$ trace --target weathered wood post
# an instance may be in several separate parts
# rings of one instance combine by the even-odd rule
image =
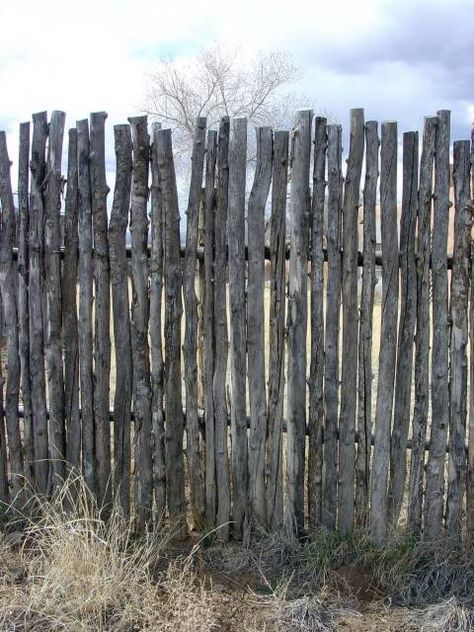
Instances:
[[[126,254],[126,234],[128,226],[132,169],[132,139],[129,125],[116,125],[114,129],[116,164],[116,178],[108,234],[108,240],[110,260],[110,277],[112,293],[113,322],[115,349],[116,383],[114,402],[114,447],[113,480],[115,499],[126,518],[130,515],[131,419],[132,377],[132,362],[128,276],[128,266]]]
[[[415,534],[421,531],[424,470],[425,444],[429,405],[429,384],[430,308],[430,252],[433,166],[435,150],[436,129],[438,121],[437,117],[427,117],[424,122],[423,143],[420,165],[420,172],[418,196],[418,212],[416,258],[417,284],[415,350],[415,400],[413,418],[411,462],[408,495],[407,529]]]
[[[315,117],[314,146],[313,193],[311,212],[310,230],[311,236],[311,354],[309,393],[309,425],[308,486],[309,525],[311,530],[321,525],[322,513],[323,438],[324,420],[324,312],[323,305],[324,283],[324,257],[323,248],[325,193],[326,182],[327,118]]]
[[[107,514],[110,509],[112,486],[111,473],[110,434],[110,421],[109,417],[110,397],[110,271],[107,229],[108,222],[107,209],[107,197],[109,190],[106,180],[105,155],[105,123],[107,115],[104,111],[90,114],[90,166],[93,230],[94,247],[93,266],[95,297],[94,347],[95,379],[94,409],[95,423],[95,442],[98,496],[99,506],[104,508]]]
[[[369,120],[365,125],[366,163],[363,197],[363,261],[362,284],[360,304],[359,341],[358,404],[358,415],[357,419],[358,441],[356,460],[356,490],[355,494],[356,520],[358,525],[365,526],[368,518],[370,482],[370,468],[372,421],[372,386],[373,376],[372,361],[374,292],[376,283],[375,268],[376,226],[376,211],[377,187],[379,172],[379,149],[378,122]]]
[[[326,409],[324,436],[324,466],[322,523],[329,530],[334,530],[336,526],[337,512],[338,450],[337,432],[338,428],[339,394],[339,332],[342,276],[341,257],[342,197],[342,186],[343,182],[341,160],[342,148],[341,141],[342,131],[340,125],[328,125],[328,232],[327,236],[328,268],[325,343],[325,373],[324,390]]]
[[[470,253],[472,216],[470,182],[470,141],[459,141],[454,143],[454,168],[453,172],[455,189],[455,231],[453,261],[451,280],[451,303],[450,307],[451,319],[450,346],[450,417],[448,487],[447,492],[446,525],[449,535],[457,539],[461,539],[462,512],[466,487],[466,431],[468,366],[467,355],[468,333],[468,307],[470,276]]]
[[[390,456],[390,438],[392,417],[396,356],[399,282],[398,232],[397,222],[397,123],[385,121],[382,125],[381,144],[381,176],[380,180],[381,202],[382,275],[382,304],[379,367],[377,393],[374,448],[371,485],[370,529],[373,542],[381,546],[386,539],[387,519],[388,480]]]
[[[21,375],[18,336],[18,317],[14,278],[13,259],[13,247],[15,235],[15,210],[11,180],[10,169],[11,165],[7,149],[6,134],[2,131],[0,135],[0,199],[2,211],[2,228],[0,232],[0,288],[2,296],[4,319],[6,331],[7,361],[7,380],[5,400],[5,414],[8,442],[11,482],[12,501],[18,503],[22,502],[22,491],[24,480],[24,460],[18,413],[20,382]]]
[[[286,202],[287,194],[289,133],[285,131],[276,131],[274,139],[274,162],[272,188],[270,252],[271,260],[269,331],[268,423],[267,444],[267,505],[266,514],[268,527],[277,530],[283,526],[283,454],[282,445],[284,386],[284,364],[285,296],[286,219]]]
[[[470,358],[469,414],[468,451],[466,506],[467,522],[467,537],[471,545],[474,540],[474,262],[474,240],[471,240],[471,278],[469,316]],[[471,134],[471,195],[474,195],[474,125]],[[473,220],[474,207],[471,207],[471,224]]]
[[[449,154],[450,144],[450,112],[446,110],[438,111],[438,123],[435,148],[435,183],[432,240],[432,270],[433,320],[431,384],[432,404],[432,419],[429,454],[426,475],[424,536],[429,540],[437,537],[441,531],[443,519],[446,443],[449,419],[448,358],[448,288],[447,265],[447,243],[449,212],[450,164]]]
[[[232,487],[233,491],[232,508],[233,534],[238,540],[242,537],[247,505],[248,465],[246,407],[246,307],[245,284],[245,197],[247,146],[247,120],[243,118],[232,119],[229,143],[229,187],[227,228],[228,232],[228,269],[229,279],[231,391],[230,402],[232,445]]]
[[[291,535],[301,536],[304,526],[305,439],[306,431],[306,351],[307,317],[308,226],[310,206],[309,178],[311,146],[311,133],[312,111],[304,110],[297,113],[292,135],[291,189],[290,206],[290,253],[288,307],[288,404],[286,514],[285,521]]]
[[[407,444],[411,413],[411,399],[414,337],[416,318],[416,262],[415,255],[416,223],[418,200],[418,132],[405,132],[403,136],[403,167],[402,212],[400,224],[400,261],[401,293],[395,390],[394,411],[390,457],[390,475],[388,497],[388,524],[395,527],[398,522],[404,494],[406,478]]]
[[[184,354],[184,377],[186,397],[186,443],[191,507],[194,524],[197,530],[202,529],[204,522],[204,490],[202,472],[202,460],[198,416],[198,378],[197,355],[198,308],[195,286],[198,238],[198,219],[201,200],[205,149],[206,119],[202,117],[196,120],[195,133],[193,143],[191,179],[187,211],[187,224],[183,284],[185,312]]]

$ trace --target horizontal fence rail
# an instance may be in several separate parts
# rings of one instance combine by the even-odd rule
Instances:
[[[363,109],[351,110],[347,168],[342,165],[341,127],[306,110],[297,113],[292,132],[256,128],[256,161],[247,161],[247,120],[223,118],[217,130],[208,130],[205,118],[196,119],[187,205],[179,198],[171,131],[141,115],[114,127],[115,186],[110,192],[106,180],[106,112],[94,113],[71,128],[64,139],[66,116],[61,112],[33,114],[33,124],[21,123],[18,162],[10,162],[6,134],[0,131],[0,286],[2,323],[0,457],[0,501],[8,507],[26,507],[31,493],[53,494],[71,472],[80,472],[108,518],[114,502],[140,533],[166,518],[183,538],[189,529],[214,530],[221,540],[250,538],[255,529],[285,530],[294,537],[311,536],[320,527],[346,534],[356,527],[368,528],[373,542],[382,546],[395,527],[432,540],[445,528],[460,541],[474,535],[474,318],[472,248],[473,142],[454,141],[451,164],[450,113],[445,110],[425,119],[423,131],[403,133],[400,174],[397,124],[365,121]],[[11,167],[18,168],[18,193],[13,195]],[[186,221],[186,241],[181,240],[180,222]],[[67,139],[67,166],[61,152]]]

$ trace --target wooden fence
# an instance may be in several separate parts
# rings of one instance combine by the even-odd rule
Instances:
[[[180,240],[180,218],[171,131],[154,122],[149,133],[146,117],[131,117],[128,124],[115,126],[116,180],[110,209],[105,164],[105,113],[95,113],[69,130],[67,176],[63,176],[62,152],[65,115],[61,112],[33,114],[32,137],[29,122],[20,125],[17,208],[14,201],[5,133],[0,133],[0,191],[2,214],[0,241],[0,285],[6,334],[2,363],[6,376],[0,432],[0,500],[19,503],[30,488],[51,495],[72,469],[79,471],[106,511],[114,500],[140,531],[166,516],[185,533],[190,523],[197,529],[216,529],[220,539],[239,538],[256,526],[303,535],[321,527],[346,533],[358,525],[368,525],[374,541],[381,545],[396,525],[435,539],[445,528],[458,539],[474,531],[474,302],[471,298],[471,142],[454,142],[454,249],[448,257],[447,245],[450,198],[450,114],[447,110],[425,119],[420,155],[418,132],[403,133],[402,213],[397,206],[398,130],[395,122],[382,123],[366,122],[361,108],[350,113],[350,143],[346,170],[342,166],[341,127],[305,111],[297,112],[293,132],[256,129],[257,152],[252,189],[247,196],[247,120],[223,118],[218,129],[206,131],[206,119],[196,120],[184,248]],[[383,279],[381,305],[375,310],[374,290],[378,265]],[[60,240],[61,202],[65,183],[64,245]],[[270,243],[265,244],[265,214],[271,212]],[[376,222],[381,221],[381,252],[376,251]],[[265,280],[265,265],[270,265],[269,287]]]

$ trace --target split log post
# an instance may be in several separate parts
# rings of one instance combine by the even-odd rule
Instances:
[[[468,438],[468,454],[466,503],[467,525],[467,537],[471,544],[474,540],[474,262],[474,240],[471,240],[471,278],[469,316],[470,358],[470,376],[469,399],[469,418],[468,423],[469,427]],[[471,195],[474,195],[474,125],[471,134]],[[474,211],[474,207],[471,207],[471,220],[472,222]]]

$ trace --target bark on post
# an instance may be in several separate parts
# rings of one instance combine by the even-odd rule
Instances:
[[[474,541],[474,262],[474,240],[471,239],[471,278],[469,316],[470,358],[470,377],[469,400],[469,412],[468,453],[466,504],[467,524],[467,536],[470,543]],[[474,125],[471,134],[471,195],[474,195]],[[474,207],[471,207],[471,223],[473,218]]]
[[[282,442],[284,389],[284,340],[285,318],[285,272],[286,238],[286,206],[288,171],[288,153],[289,135],[287,131],[276,131],[274,139],[274,162],[272,188],[271,240],[270,244],[271,262],[269,335],[268,419],[267,448],[267,507],[266,512],[268,528],[277,530],[283,526],[283,465]]]
[[[152,455],[151,394],[150,353],[148,339],[149,313],[148,286],[148,264],[147,255],[148,233],[147,201],[148,197],[148,181],[150,150],[150,141],[147,129],[147,116],[130,117],[133,153],[130,213],[130,225],[132,248],[132,298],[131,321],[133,376],[134,391],[133,398],[133,406],[135,417],[135,460],[136,464],[135,487],[136,529],[140,532],[152,521]]]
[[[311,145],[311,131],[312,111],[304,110],[297,113],[294,128],[292,132],[292,145],[290,215],[290,249],[288,312],[288,414],[287,445],[287,475],[286,524],[290,533],[298,537],[302,534],[304,526],[305,437],[306,423],[306,350],[307,316],[308,223],[310,207],[309,177]]]
[[[108,221],[107,210],[107,197],[109,190],[106,181],[105,154],[105,122],[108,115],[104,112],[97,112],[90,115],[90,169],[94,249],[93,266],[94,274],[95,308],[94,345],[95,379],[94,408],[96,461],[98,497],[99,506],[104,508],[106,513],[110,510],[111,490],[110,421],[109,417],[110,399],[109,387],[110,379],[110,273],[107,228]]]
[[[61,485],[64,479],[66,451],[64,416],[64,385],[61,328],[62,323],[61,310],[60,214],[62,181],[61,164],[65,117],[65,112],[53,111],[51,117],[49,132],[45,196],[45,286],[47,302],[47,338],[45,347],[46,355],[50,437],[51,481],[53,489]]]
[[[161,127],[161,123],[153,123],[153,129],[151,163],[152,178],[151,201],[151,246],[150,269],[150,332],[152,407],[153,457],[153,482],[156,518],[159,523],[163,519],[166,508],[166,475],[165,452],[165,435],[163,402],[164,390],[164,368],[162,344],[162,300],[163,278],[163,212],[157,162],[157,133]]]
[[[378,123],[374,121],[368,121],[365,126],[366,161],[365,180],[363,195],[363,258],[362,285],[360,304],[359,343],[358,404],[358,432],[359,436],[356,459],[356,522],[361,526],[365,526],[368,518],[370,475],[371,440],[372,426],[372,350],[374,291],[376,283],[375,270],[376,226],[376,193],[379,171],[379,148]]]
[[[397,123],[385,121],[382,125],[381,144],[381,168],[380,189],[381,211],[382,265],[382,304],[379,367],[377,393],[374,450],[371,486],[370,528],[373,541],[378,545],[382,545],[386,537],[387,523],[387,489],[390,455],[390,443],[397,343],[397,321],[398,315],[399,271],[397,213]]]
[[[364,110],[354,108],[351,112],[351,128],[349,153],[344,195],[343,212],[343,276],[342,280],[343,324],[341,393],[341,403],[339,433],[339,528],[342,535],[352,530],[354,519],[355,427],[357,395],[357,354],[358,332],[357,278],[358,270],[358,214],[360,194],[360,182],[364,148]]]
[[[115,348],[116,384],[114,403],[114,460],[113,477],[115,500],[127,519],[130,514],[130,482],[131,448],[130,428],[132,387],[132,362],[128,276],[128,266],[126,254],[126,233],[128,224],[132,170],[132,145],[130,125],[116,125],[114,129],[116,164],[116,178],[108,234],[110,265],[110,277],[112,292],[113,324]]]
[[[34,439],[32,415],[31,388],[29,354],[30,345],[29,330],[29,299],[28,295],[29,275],[29,251],[28,247],[29,217],[29,165],[30,143],[30,122],[20,124],[18,187],[18,204],[19,226],[18,251],[18,302],[19,336],[19,348],[21,372],[21,390],[24,416],[23,425],[24,435],[23,439],[25,464],[25,475],[30,483],[34,485]]]
[[[311,215],[311,356],[309,394],[309,433],[308,488],[309,526],[312,531],[321,525],[322,512],[323,437],[324,421],[324,316],[323,303],[324,281],[324,259],[323,246],[324,224],[326,151],[327,147],[327,118],[316,117],[315,122],[314,150],[313,192]]]
[[[65,411],[66,435],[66,455],[67,467],[79,473],[80,469],[81,435],[81,424],[79,412],[79,363],[77,303],[78,263],[78,250],[79,246],[78,229],[78,177],[77,154],[77,129],[69,129],[67,183],[65,209],[65,226],[62,309],[63,319],[64,361]]]
[[[2,297],[4,318],[6,333],[7,359],[7,380],[5,402],[5,415],[8,441],[12,498],[13,502],[20,503],[24,479],[24,462],[18,414],[20,383],[21,375],[18,336],[18,316],[15,290],[13,260],[13,249],[15,234],[15,209],[11,182],[10,169],[11,165],[8,154],[5,132],[0,132],[0,200],[2,211],[2,228],[0,232],[0,288]]]
[[[227,229],[228,234],[229,298],[230,310],[231,388],[230,403],[232,446],[232,485],[233,493],[232,516],[234,537],[239,540],[242,536],[247,505],[248,465],[246,409],[246,312],[245,279],[245,200],[247,141],[247,121],[243,118],[232,119],[229,146],[229,197]]]
[[[428,540],[435,539],[441,531],[443,518],[446,445],[449,418],[448,365],[448,289],[447,266],[447,243],[449,212],[450,165],[449,160],[450,126],[450,112],[446,110],[438,111],[438,123],[435,150],[435,181],[432,244],[432,272],[433,318],[431,387],[432,393],[432,419],[429,455],[426,474],[425,513],[425,536]]]
[[[85,482],[91,492],[95,494],[96,490],[95,465],[95,457],[93,367],[93,342],[92,319],[93,281],[92,256],[92,224],[91,185],[89,169],[89,157],[90,149],[88,120],[84,119],[76,123],[77,135],[78,191],[79,203],[79,219],[78,223],[79,241],[79,346],[80,390],[82,425],[82,465]]]
[[[220,540],[227,541],[229,537],[230,503],[231,505],[228,453],[228,427],[226,406],[223,400],[226,386],[222,383],[226,375],[226,326],[223,322],[226,304],[223,287],[226,277],[218,276],[218,293],[212,304],[214,311],[213,317],[214,339],[216,347],[216,363],[214,377],[216,381],[216,404],[213,408],[215,423],[216,478],[218,482],[217,491],[217,535]],[[217,173],[216,214],[219,218],[219,230],[224,228],[222,218],[227,217],[229,188],[229,146],[230,124],[228,117],[223,117],[220,122],[217,155]],[[225,230],[222,230],[221,240],[224,237],[224,242],[220,242],[219,246],[220,254],[225,245]],[[207,217],[206,228],[211,223]],[[206,284],[206,292],[209,297],[208,287]],[[222,355],[217,362],[217,354]],[[206,305],[205,313],[209,312]]]
[[[213,529],[216,525],[217,495],[215,434],[214,397],[216,398],[216,409],[218,405],[218,399],[222,394],[220,390],[214,395],[214,378],[212,397],[206,396],[205,407],[206,470],[205,477],[205,512],[206,528]],[[208,226],[205,242],[207,250],[205,256],[208,267],[211,254],[209,250],[209,241],[212,245],[214,230],[209,234],[209,225],[215,212],[215,173],[217,154],[217,132],[209,129],[207,139],[204,213]],[[226,225],[225,208],[221,208],[221,215],[215,217],[215,230],[219,227],[224,233],[215,235],[219,240],[215,247],[215,272],[214,285],[216,294],[220,292],[220,298],[224,301],[220,306],[223,311],[225,326],[227,321],[227,314],[224,308],[226,303]],[[203,328],[204,342],[206,349],[206,357],[209,361],[210,350],[215,349],[214,332],[212,327]],[[216,375],[217,385],[223,380],[223,403],[225,411],[225,421],[227,425],[227,418],[225,384],[226,374],[224,368],[224,374]],[[211,299],[208,292],[206,299],[206,315],[210,318]],[[223,350],[224,359],[216,357],[216,363],[221,362],[226,367],[227,345]],[[209,269],[207,277],[209,280]],[[224,286],[222,291],[222,281]]]
[[[163,206],[164,232],[164,248],[165,292],[165,399],[166,423],[167,495],[170,519],[179,526],[179,535],[186,532],[183,461],[183,432],[184,428],[181,381],[181,335],[182,301],[181,297],[182,281],[180,250],[179,209],[172,149],[171,130],[165,129],[156,132],[158,174]]]
[[[342,150],[341,141],[342,131],[340,125],[328,125],[328,233],[327,237],[328,267],[326,316],[325,347],[325,373],[324,392],[326,404],[326,413],[324,433],[324,458],[325,470],[323,484],[323,500],[322,523],[327,530],[334,530],[336,526],[337,510],[338,448],[337,436],[338,428],[339,393],[339,330],[342,276],[341,257],[342,195],[342,175],[341,156]]]
[[[257,154],[254,180],[248,204],[248,275],[247,298],[247,339],[250,417],[249,454],[249,501],[250,519],[255,521],[261,526],[266,525],[265,462],[265,441],[267,433],[267,416],[265,378],[264,301],[265,209],[272,176],[273,150],[273,133],[271,127],[256,128],[256,144]]]
[[[201,450],[198,417],[198,381],[197,358],[198,305],[195,286],[198,238],[198,220],[201,198],[205,149],[206,119],[201,117],[196,120],[192,157],[192,168],[187,213],[187,223],[185,256],[183,282],[185,313],[184,358],[184,367],[186,402],[186,441],[191,509],[195,528],[200,531],[204,525],[204,491],[201,467]]]
[[[451,317],[450,348],[450,415],[448,480],[446,526],[449,534],[458,540],[461,536],[462,510],[466,485],[466,447],[467,388],[468,368],[467,355],[468,333],[468,305],[469,293],[471,229],[472,217],[470,183],[470,141],[459,141],[454,143],[454,168],[453,172],[455,191],[455,228],[453,262],[451,281],[451,303],[450,307]]]
[[[411,413],[411,399],[414,337],[416,318],[416,264],[415,253],[416,223],[418,200],[418,132],[408,132],[403,134],[403,173],[402,212],[400,224],[400,244],[401,262],[400,266],[401,284],[401,298],[398,334],[398,345],[393,426],[392,431],[390,461],[390,476],[388,496],[388,522],[394,528],[398,522],[404,494],[406,478],[407,444]]]
[[[429,314],[430,308],[430,251],[432,199],[433,162],[434,160],[437,117],[427,117],[424,122],[423,143],[420,166],[420,177],[418,195],[418,215],[416,257],[417,282],[415,350],[415,400],[413,417],[412,444],[408,498],[407,529],[413,533],[419,533],[421,529],[425,451],[425,446],[429,401],[429,362],[430,328]]]
[[[36,489],[41,493],[46,493],[48,482],[48,429],[46,405],[46,394],[44,354],[43,276],[44,272],[44,210],[43,187],[46,171],[45,152],[48,133],[47,112],[33,114],[33,131],[31,161],[31,191],[29,237],[29,315],[30,337],[30,369],[34,439],[35,473]]]

